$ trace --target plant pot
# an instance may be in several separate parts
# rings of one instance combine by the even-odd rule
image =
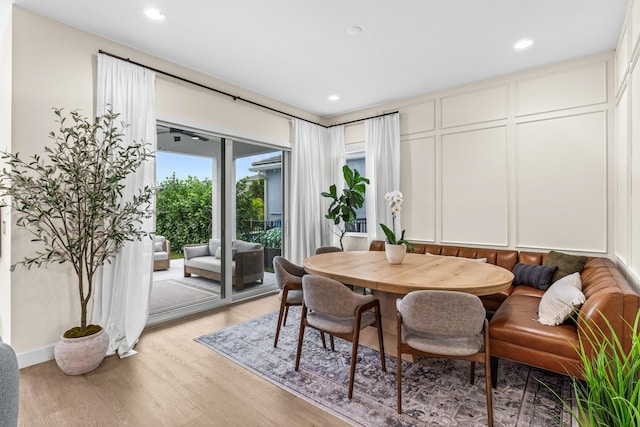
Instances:
[[[387,259],[390,264],[401,264],[406,254],[406,248],[404,244],[394,245],[385,242],[385,252]]]
[[[273,265],[273,258],[276,256],[281,255],[281,248],[264,248],[264,263],[265,267],[272,267]]]
[[[98,367],[106,355],[109,341],[108,335],[103,329],[96,333],[88,336],[76,338],[66,338],[62,336],[56,344],[54,348],[54,357],[60,369],[67,375],[77,375],[92,371]]]

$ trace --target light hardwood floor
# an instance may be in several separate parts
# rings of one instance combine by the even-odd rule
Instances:
[[[106,358],[98,369],[88,374],[70,377],[65,375],[53,361],[22,369],[20,373],[20,412],[19,425],[24,426],[281,426],[345,426],[345,422],[261,378],[193,340],[197,337],[276,310],[279,306],[277,296],[273,295],[159,326],[144,331],[136,347],[137,355],[123,359],[113,356]],[[390,340],[387,346],[393,346],[394,342]]]

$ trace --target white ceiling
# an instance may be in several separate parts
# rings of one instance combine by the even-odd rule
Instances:
[[[614,49],[623,23],[628,0],[223,0],[13,0],[18,6],[215,77],[323,117],[331,116],[440,90],[533,67]],[[150,5],[159,9],[167,16],[164,22],[151,22],[142,13]],[[533,48],[516,53],[511,46],[523,37],[534,39]],[[359,36],[348,36],[346,28],[354,25],[363,27]],[[327,99],[330,94],[340,94],[341,100],[333,103]]]

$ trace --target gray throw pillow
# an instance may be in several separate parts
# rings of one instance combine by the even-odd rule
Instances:
[[[555,251],[550,251],[542,265],[549,266],[556,266],[557,269],[553,277],[552,283],[568,275],[575,273],[581,273],[588,259],[586,256],[577,256]]]
[[[551,285],[553,276],[557,269],[557,266],[530,265],[528,264],[517,263],[512,272],[514,275],[513,285],[515,286],[524,285],[529,286],[546,291]]]

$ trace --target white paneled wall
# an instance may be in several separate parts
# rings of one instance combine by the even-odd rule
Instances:
[[[401,220],[409,238],[418,241],[477,246],[537,250],[557,249],[577,253],[614,256],[614,187],[613,134],[622,131],[620,122],[614,122],[614,53],[604,53],[453,89],[358,113],[364,115],[398,110],[400,114],[401,136],[401,188],[405,196]],[[360,123],[346,127],[348,150],[363,149],[364,125]],[[335,120],[354,119],[347,115]]]
[[[619,39],[616,55],[616,99],[615,180],[616,210],[615,219],[616,237],[615,252],[619,265],[625,269],[634,282],[640,283],[640,65],[638,64],[640,27],[640,0],[629,1],[629,9]]]
[[[435,241],[435,208],[436,204],[435,185],[436,180],[435,171],[435,140],[432,136],[405,141],[402,143],[401,156],[401,162],[404,166],[401,170],[402,189],[405,201],[402,214],[403,228],[406,228],[406,224],[411,224],[411,235],[413,239],[427,241]],[[412,179],[413,171],[422,170],[419,181]]]
[[[506,127],[503,126],[442,135],[442,186],[441,208],[442,216],[442,242],[473,244],[507,245],[508,208],[507,187],[508,183],[506,153]]]
[[[557,117],[517,124],[515,137],[516,211],[517,246],[522,247],[569,250],[606,253],[607,180],[606,115],[603,111],[562,117]]]

